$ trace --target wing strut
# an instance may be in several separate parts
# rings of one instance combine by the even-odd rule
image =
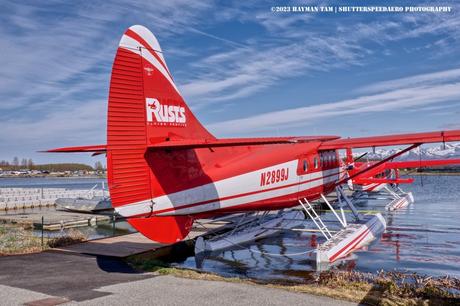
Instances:
[[[372,165],[365,169],[360,171],[337,182],[336,185],[337,186],[341,185],[354,178],[375,168],[399,156],[421,145],[421,143],[416,143],[406,148],[401,151],[394,154]]]

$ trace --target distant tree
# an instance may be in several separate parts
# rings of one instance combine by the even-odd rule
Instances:
[[[48,171],[52,172],[55,171],[59,172],[64,171],[74,171],[83,170],[90,171],[94,169],[90,166],[85,164],[73,163],[64,163],[60,164],[50,164],[34,165],[34,170]]]
[[[101,162],[99,161],[98,160],[95,164],[94,169],[98,171],[103,171],[104,169],[104,168]]]
[[[12,165],[16,167],[19,166],[19,158],[16,156],[13,158]]]
[[[21,167],[23,168],[27,168],[28,162],[26,158],[23,158],[21,161]]]
[[[33,160],[29,158],[28,163],[27,161],[27,165],[28,169],[32,169],[34,165]]]

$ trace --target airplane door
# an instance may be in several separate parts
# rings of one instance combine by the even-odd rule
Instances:
[[[305,190],[306,185],[301,183],[306,181],[308,176],[309,166],[308,156],[304,155],[299,157],[297,167],[298,187],[297,196],[297,200],[304,197]]]

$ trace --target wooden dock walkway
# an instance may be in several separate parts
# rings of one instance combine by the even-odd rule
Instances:
[[[49,208],[20,210],[16,210],[5,212],[0,212],[0,223],[21,225],[28,228],[41,229],[42,225],[42,216],[43,218],[43,229],[53,231],[60,230],[64,228],[79,227],[83,227],[90,226],[102,223],[110,223],[113,217],[109,215],[101,215],[73,212],[61,210],[57,210],[53,207]]]
[[[93,240],[64,247],[56,248],[54,250],[81,254],[85,254],[116,257],[121,258],[157,249],[167,245],[166,244],[156,243],[139,233],[130,234],[112,237]]]
[[[123,258],[128,256],[156,250],[173,244],[163,244],[155,242],[138,233],[130,234],[93,240],[68,246],[52,249],[59,251],[75,253]],[[208,234],[212,231],[222,230],[222,229],[229,224],[225,222],[220,222],[213,224],[208,224],[207,226],[209,230],[207,231],[199,227],[194,227],[186,238],[189,240],[194,239],[201,235]]]

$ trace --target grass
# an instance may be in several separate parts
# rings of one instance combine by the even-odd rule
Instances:
[[[67,231],[64,235],[50,239],[47,242],[47,246],[51,248],[63,247],[65,246],[83,242],[87,240],[88,240],[87,236],[82,233],[79,231],[72,228]]]
[[[16,226],[0,225],[0,256],[18,254],[33,253],[42,251],[42,246],[40,237],[33,236],[32,231]]]
[[[71,229],[60,236],[51,238],[44,237],[43,246],[41,238],[34,235],[32,230],[26,229],[20,226],[4,225],[0,225],[0,256],[15,255],[21,254],[36,253],[51,248],[60,247],[80,242],[87,240],[87,237],[80,232],[74,229]]]
[[[356,272],[332,271],[317,273],[315,278],[307,283],[280,281],[261,281],[252,279],[235,277],[227,278],[216,274],[193,270],[173,267],[157,259],[148,259],[144,256],[133,255],[126,260],[137,270],[153,272],[159,275],[170,275],[192,279],[238,283],[263,286],[297,292],[318,295],[370,305],[447,305],[460,304],[460,280],[455,278],[435,278],[417,275],[392,272],[380,272],[376,274]]]

